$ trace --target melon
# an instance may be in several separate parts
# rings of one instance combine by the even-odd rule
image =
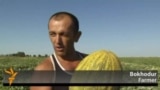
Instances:
[[[88,72],[83,73],[83,75],[80,75],[78,71],[113,71],[122,70],[121,64],[119,59],[113,52],[105,50],[98,50],[100,51],[96,51],[90,54],[83,59],[79,64],[75,70],[75,72],[72,77],[70,82],[73,83],[93,82],[95,81],[93,80],[98,80],[99,78],[98,73],[94,73]],[[110,86],[71,86],[70,85],[69,90],[118,90],[119,88],[120,87]],[[107,75],[106,74],[107,78],[104,77],[103,79],[102,77],[100,78],[104,80],[102,82],[107,80],[111,80],[112,79],[112,75]],[[95,78],[96,77],[98,78]]]

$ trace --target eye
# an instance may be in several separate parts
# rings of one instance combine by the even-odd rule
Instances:
[[[68,37],[69,36],[68,33],[64,32],[62,32],[61,31],[60,36]]]
[[[56,33],[54,32],[50,32],[49,35],[53,37],[54,36],[56,36]]]

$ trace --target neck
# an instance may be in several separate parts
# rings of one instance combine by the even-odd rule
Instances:
[[[79,54],[75,51],[67,53],[65,56],[58,56],[57,55],[58,59],[68,61],[73,61],[81,59],[80,58]]]

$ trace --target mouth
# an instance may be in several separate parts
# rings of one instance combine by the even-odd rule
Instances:
[[[56,51],[60,51],[60,52],[64,50],[64,47],[60,46],[57,46],[56,49]]]

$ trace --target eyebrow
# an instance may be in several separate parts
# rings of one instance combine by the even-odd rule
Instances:
[[[52,33],[59,34],[65,34],[65,35],[70,33],[72,32],[64,32],[66,31],[61,32],[49,31],[49,34],[54,34]]]
[[[49,31],[49,33],[55,33],[55,31]]]

